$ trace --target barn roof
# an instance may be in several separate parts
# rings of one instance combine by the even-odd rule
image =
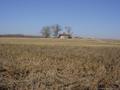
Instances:
[[[59,36],[70,36],[72,35],[68,34],[62,33],[64,34],[59,34]]]

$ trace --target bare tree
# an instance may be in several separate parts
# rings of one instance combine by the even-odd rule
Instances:
[[[42,36],[46,38],[50,37],[51,33],[50,28],[49,26],[44,26],[41,31]]]
[[[72,35],[73,34],[72,29],[70,26],[65,26],[65,30],[67,34]]]
[[[57,24],[55,26],[54,24],[51,28],[54,38],[55,36],[56,38],[61,30],[61,26]]]

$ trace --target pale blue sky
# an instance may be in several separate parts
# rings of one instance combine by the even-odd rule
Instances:
[[[120,40],[120,0],[0,0],[0,34],[29,34],[38,35],[42,27],[48,25],[60,24],[62,26],[68,25],[72,27],[74,33],[81,36],[93,37],[104,38],[119,38]]]

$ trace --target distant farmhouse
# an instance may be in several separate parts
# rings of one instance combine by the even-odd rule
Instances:
[[[59,33],[58,38],[63,39],[71,39],[73,37],[69,34],[63,33],[61,34],[60,35]]]

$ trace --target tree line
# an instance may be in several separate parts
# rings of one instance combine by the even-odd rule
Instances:
[[[62,27],[58,24],[57,24],[50,26],[46,26],[42,27],[41,32],[40,32],[42,36],[42,37],[47,38],[51,37],[55,37],[55,38],[59,36],[57,35],[59,35],[61,31],[63,31]],[[72,30],[70,26],[65,26],[64,29],[65,31],[62,33],[72,35],[72,31],[71,33]]]

